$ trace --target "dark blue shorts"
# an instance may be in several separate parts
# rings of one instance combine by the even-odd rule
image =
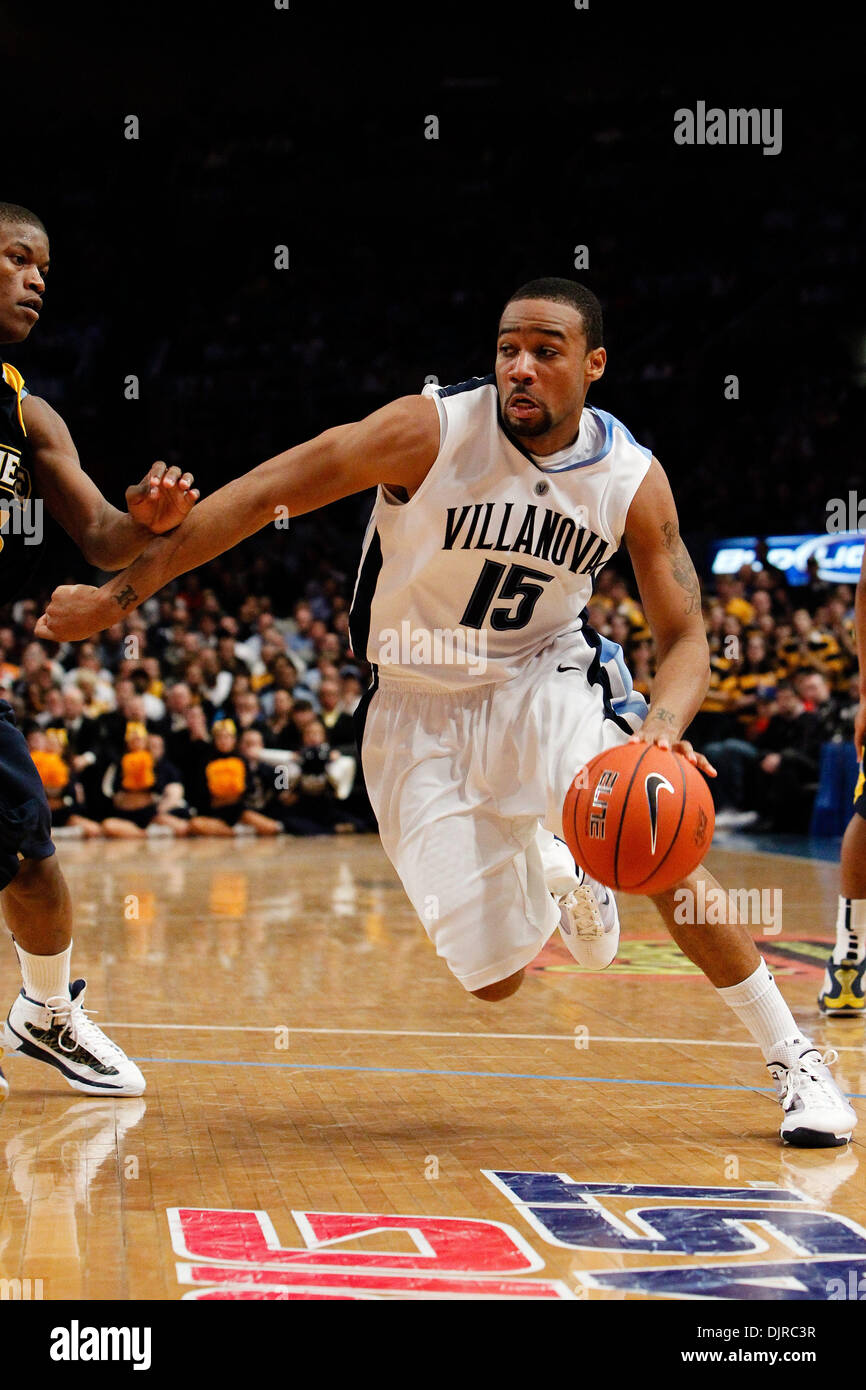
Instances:
[[[18,872],[21,859],[45,859],[56,852],[51,838],[51,814],[42,783],[24,737],[16,725],[14,712],[8,701],[0,700],[0,892],[8,885]]]
[[[858,778],[855,789],[854,800],[854,811],[866,820],[866,746],[862,751]]]

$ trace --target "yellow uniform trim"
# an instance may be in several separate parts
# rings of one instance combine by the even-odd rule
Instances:
[[[21,395],[24,385],[24,380],[20,373],[11,364],[3,363],[2,368],[3,379],[10,387],[16,391],[18,416],[22,431],[26,437],[27,432],[24,422],[22,410]]]

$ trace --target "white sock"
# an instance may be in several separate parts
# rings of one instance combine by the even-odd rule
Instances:
[[[14,944],[18,956],[22,974],[25,993],[31,1000],[40,1003],[57,996],[70,998],[69,987],[70,964],[72,941],[64,951],[50,956],[29,954],[15,940]]]
[[[734,1011],[739,1019],[761,1048],[766,1061],[772,1053],[776,1058],[781,1044],[789,1044],[793,1047],[808,1043],[808,1039],[799,1029],[763,958],[758,968],[745,980],[735,985],[716,989],[720,996]]]
[[[860,964],[866,955],[866,899],[850,899],[839,895],[836,928],[836,944],[833,954],[833,962],[840,965],[844,962]]]

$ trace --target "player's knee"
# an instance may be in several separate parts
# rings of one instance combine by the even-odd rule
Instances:
[[[29,894],[40,894],[44,892],[47,885],[53,885],[59,872],[54,855],[42,859],[28,858],[21,860],[18,870],[8,887],[16,896],[25,896]]]
[[[496,1002],[506,999],[515,993],[519,988],[524,976],[524,970],[523,969],[501,980],[477,990],[470,991],[474,996],[486,1002]]]

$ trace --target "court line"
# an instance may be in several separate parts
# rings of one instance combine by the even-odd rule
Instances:
[[[406,1037],[491,1040],[495,1039],[520,1040],[599,1042],[740,1048],[757,1049],[759,1044],[749,1041],[705,1039],[579,1034],[481,1033],[477,1032],[310,1027],[274,1025],[270,1026],[152,1023],[110,1021],[99,1024],[103,1029],[118,1028],[203,1032],[209,1031],[253,1033],[273,1035],[278,1029],[287,1033],[321,1035]],[[838,1052],[863,1052],[863,1046],[832,1044]]]
[[[459,1070],[360,1066],[325,1064],[237,1061],[216,1059],[155,1058],[139,1057],[131,1059],[139,1064],[197,1065],[207,1066],[248,1067],[294,1071],[317,1071],[462,1077],[489,1079],[516,1079],[632,1085],[724,1091],[767,1092],[775,1094],[773,1088],[727,1084],[716,1084],[622,1078],[577,1076],[556,1074],[523,1074]],[[849,1098],[866,1099],[866,1094],[850,1093]]]

